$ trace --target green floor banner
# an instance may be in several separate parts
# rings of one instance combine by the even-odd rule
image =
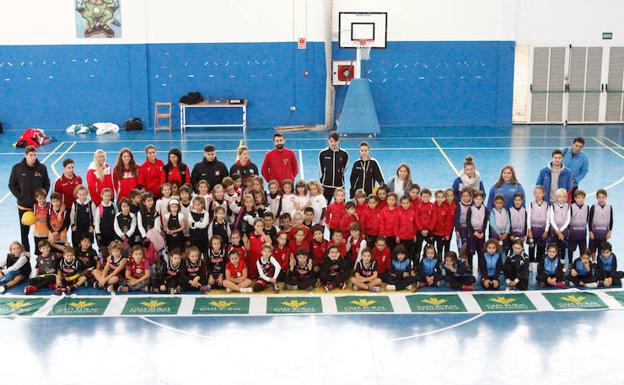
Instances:
[[[461,299],[458,295],[438,295],[416,294],[414,295],[407,295],[406,298],[412,312],[466,312],[466,309]]]
[[[617,300],[618,303],[622,306],[624,306],[624,291],[608,291],[604,293],[612,297]]]
[[[322,313],[323,311],[322,305],[320,297],[267,297],[267,306],[266,310],[267,314],[301,313]]]
[[[335,299],[338,312],[345,313],[363,313],[386,312],[394,312],[392,305],[388,296],[337,296]]]
[[[181,302],[181,297],[128,297],[126,304],[122,312],[123,315],[176,315]]]
[[[541,293],[556,310],[573,309],[607,309],[608,307],[596,294],[587,292],[567,293],[558,293],[552,292],[554,293]]]
[[[48,315],[55,316],[74,316],[97,315],[103,315],[111,299],[106,297],[100,298],[77,298],[65,297],[58,301]]]
[[[249,298],[216,297],[205,297],[203,298],[196,298],[192,314],[249,314],[250,302]]]
[[[497,312],[514,311],[525,311],[536,310],[534,305],[525,294],[521,293],[514,294],[500,293],[495,294],[473,294],[473,296],[483,311]]]
[[[48,300],[47,298],[12,298],[14,299],[6,298],[0,298],[0,316],[8,316],[12,315],[23,316],[28,316],[32,315],[44,305]]]

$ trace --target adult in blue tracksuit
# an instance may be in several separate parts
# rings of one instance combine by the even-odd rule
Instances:
[[[574,138],[571,148],[563,148],[563,163],[570,172],[572,179],[572,195],[579,187],[580,182],[587,174],[589,170],[589,161],[587,155],[582,151],[585,144],[585,139],[581,137]]]
[[[563,152],[556,148],[552,153],[552,161],[545,167],[541,169],[535,185],[542,186],[546,197],[549,197],[549,202],[553,204],[556,200],[556,193],[558,189],[565,189],[569,194],[572,190],[572,175],[563,162]]]
[[[488,195],[487,208],[492,210],[493,206],[493,200],[495,196],[500,194],[505,198],[504,207],[508,209],[513,206],[513,198],[516,193],[520,193],[523,200],[523,208],[526,202],[524,189],[518,181],[516,177],[514,168],[510,165],[507,165],[502,168],[499,179],[496,183],[490,190]]]

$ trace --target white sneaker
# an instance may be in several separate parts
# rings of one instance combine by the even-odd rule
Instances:
[[[4,285],[0,285],[0,294],[3,294],[6,290],[5,286]]]
[[[359,289],[359,287],[355,285],[352,285],[352,290],[354,291],[358,291]]]
[[[598,284],[595,282],[591,282],[593,283],[587,283],[586,282],[585,287],[593,289],[598,287]]]
[[[373,286],[369,287],[369,289],[370,292],[379,293],[381,292],[381,288],[378,286]]]
[[[394,291],[396,290],[396,286],[394,285],[387,285],[386,288],[387,291]]]
[[[413,285],[409,284],[411,285],[408,285],[405,289],[409,291],[412,291],[413,289]]]
[[[253,292],[252,288],[248,287],[246,288],[241,288],[240,291],[242,293],[251,293]]]
[[[225,289],[226,293],[231,293],[232,290],[229,288],[227,288]],[[243,292],[243,289],[241,289],[241,292]]]

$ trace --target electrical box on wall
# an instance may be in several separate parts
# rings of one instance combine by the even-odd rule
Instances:
[[[359,77],[359,73],[355,71],[359,72],[359,68],[356,68],[354,61],[346,60],[344,61],[333,61],[333,72],[332,83],[334,86],[341,85],[348,85],[351,80],[357,77]]]

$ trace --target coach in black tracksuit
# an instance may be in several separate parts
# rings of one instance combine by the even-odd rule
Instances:
[[[372,194],[373,188],[377,185],[384,185],[384,180],[383,175],[380,167],[377,161],[369,156],[369,146],[365,141],[359,145],[360,158],[353,165],[350,177],[350,182],[351,186],[350,191],[350,198],[354,199],[356,189],[364,189],[367,195]]]
[[[197,192],[197,183],[202,180],[206,180],[208,183],[211,190],[213,189],[215,185],[220,184],[225,177],[229,176],[228,170],[224,163],[220,161],[216,158],[216,150],[215,146],[209,144],[204,147],[204,159],[194,165],[191,174],[191,181],[194,191]]]
[[[25,156],[23,160],[13,166],[10,176],[8,186],[12,194],[16,197],[20,222],[21,237],[22,243],[26,251],[30,251],[29,235],[30,231],[30,226],[26,226],[21,223],[21,219],[23,214],[28,211],[32,211],[36,202],[34,196],[37,189],[42,188],[48,193],[50,186],[50,181],[46,167],[37,158],[37,152],[35,147],[29,146],[25,150]]]
[[[348,153],[339,147],[339,135],[333,131],[328,137],[328,147],[319,153],[320,181],[323,187],[323,194],[326,199],[328,204],[332,201],[333,195],[337,188],[344,188],[344,175],[348,160]]]

